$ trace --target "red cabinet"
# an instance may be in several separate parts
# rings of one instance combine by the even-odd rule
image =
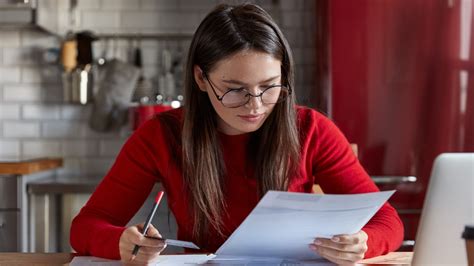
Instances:
[[[357,143],[359,148],[359,159],[371,176],[416,177],[417,182],[390,182],[378,185],[383,189],[398,189],[390,202],[398,209],[405,224],[407,240],[415,238],[417,226],[434,158],[441,152],[474,151],[474,132],[473,47],[474,33],[472,21],[474,17],[472,0],[412,0],[408,1],[394,0],[329,0],[327,4],[328,31],[327,36],[329,51],[327,58],[330,80],[328,113],[352,143]]]

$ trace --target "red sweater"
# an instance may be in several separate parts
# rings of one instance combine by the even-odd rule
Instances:
[[[176,147],[171,139],[181,136],[172,136],[160,120],[155,118],[147,122],[130,137],[120,152],[114,164],[87,203],[73,221],[71,228],[71,246],[81,254],[115,259],[119,259],[119,240],[125,226],[142,205],[149,194],[155,182],[161,182],[165,188],[169,206],[175,216],[178,226],[178,239],[192,241],[192,221],[188,208],[188,198],[183,194],[184,183],[182,175],[182,166],[176,162]],[[301,150],[301,161],[300,165],[302,176],[292,180],[288,190],[294,192],[312,192],[312,185],[317,182],[326,194],[339,194],[373,192],[378,190],[353,153],[348,142],[336,126],[323,115],[311,109],[298,107],[297,111]],[[246,168],[246,145],[251,133],[232,136],[219,133],[219,137],[227,170],[226,181],[226,203],[228,215],[224,217],[224,234],[229,237],[256,205],[259,200],[256,180],[247,177]],[[400,246],[403,236],[403,226],[395,210],[387,202],[376,214],[363,229],[368,235],[368,250],[365,257],[371,257],[394,251]],[[209,230],[209,243],[201,248],[213,253],[227,238],[218,238],[214,231]],[[182,117],[183,109],[169,111],[178,126]]]

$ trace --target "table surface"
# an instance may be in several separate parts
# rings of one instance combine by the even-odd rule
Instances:
[[[71,253],[0,253],[0,265],[69,265],[75,254]],[[411,261],[413,253],[411,252],[393,252],[386,255],[373,258],[365,260],[360,262],[360,264],[367,265],[378,265],[382,264],[389,265],[409,265]]]
[[[42,171],[51,170],[59,168],[63,166],[63,158],[39,158],[37,159],[26,160],[8,161],[0,161],[0,174],[8,174],[21,175],[30,174]]]

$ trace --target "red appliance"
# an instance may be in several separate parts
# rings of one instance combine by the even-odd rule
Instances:
[[[318,5],[327,9],[327,36],[322,37],[327,43],[327,75],[332,83],[327,90],[315,94],[326,95],[327,112],[352,143],[358,144],[360,161],[370,175],[375,177],[381,190],[396,189],[396,193],[390,201],[399,211],[405,226],[405,240],[414,240],[433,161],[436,156],[443,152],[474,152],[474,146],[474,33],[472,21],[474,17],[472,0],[412,0],[408,1],[392,0],[330,0]],[[317,64],[317,76],[324,78],[324,69]],[[321,39],[316,39],[316,45],[321,46]],[[324,81],[318,82],[324,86]]]
[[[155,114],[173,109],[170,105],[156,104],[158,105],[140,105],[132,107],[130,107],[129,112],[130,119],[133,130],[135,130],[145,122],[153,117]]]

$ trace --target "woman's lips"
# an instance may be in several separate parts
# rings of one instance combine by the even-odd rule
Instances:
[[[238,115],[238,117],[239,117],[245,121],[250,122],[256,122],[260,121],[260,120],[263,116],[263,114],[258,114],[256,115]]]

